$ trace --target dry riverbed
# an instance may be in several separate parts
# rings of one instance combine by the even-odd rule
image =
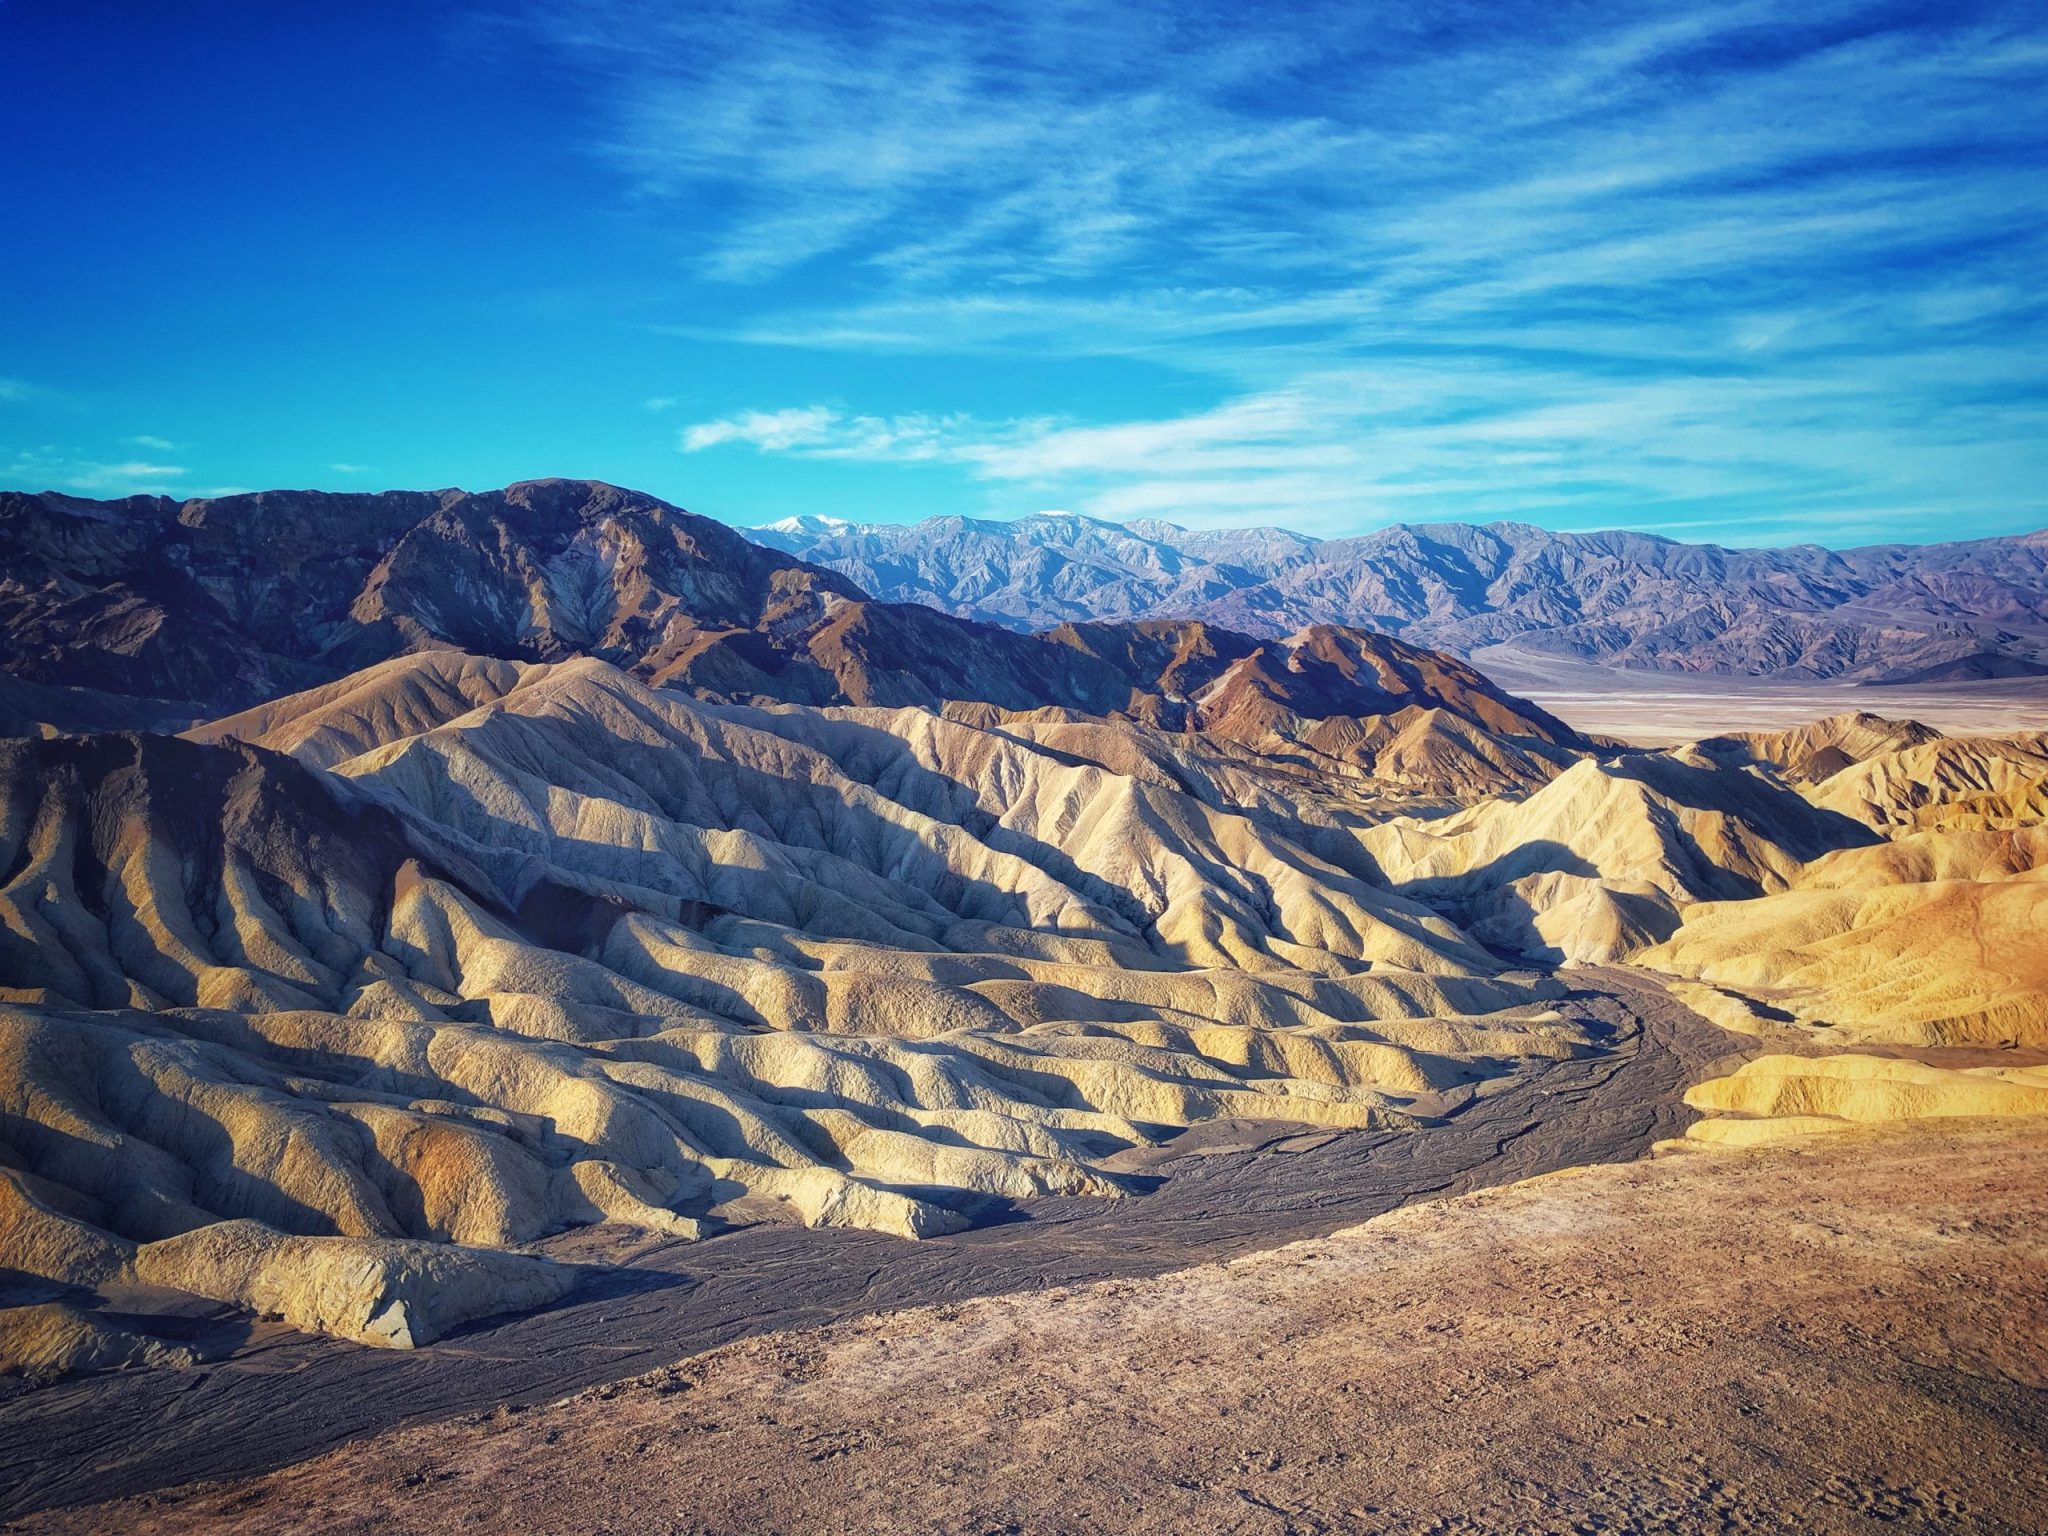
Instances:
[[[200,1368],[106,1372],[0,1398],[0,1517],[157,1489],[179,1481],[247,1478],[401,1426],[547,1402],[587,1387],[633,1376],[749,1335],[803,1329],[859,1315],[1118,1278],[1142,1278],[1329,1233],[1410,1203],[1587,1163],[1634,1159],[1692,1119],[1680,1095],[1735,1050],[1755,1047],[1702,1021],[1641,972],[1589,970],[1566,974],[1580,990],[1563,1006],[1608,1032],[1603,1052],[1489,1084],[1486,1095],[1418,1133],[1303,1132],[1299,1126],[1217,1123],[1186,1134],[1128,1170],[1158,1186],[1134,1198],[1037,1200],[964,1234],[917,1243],[871,1233],[760,1225],[697,1243],[666,1243],[599,1270],[564,1303],[523,1316],[484,1322],[419,1351],[374,1350],[230,1317],[194,1321],[189,1341],[209,1355]],[[603,1248],[606,1228],[558,1239],[558,1258],[618,1260]]]
[[[913,1310],[759,1338],[540,1409],[492,1413],[377,1437],[269,1477],[30,1520],[33,1531],[493,1531],[1528,1532],[1583,1531],[2035,1532],[2048,1499],[2048,1139],[2036,1125],[1968,1121],[1861,1131],[1752,1152],[1688,1154],[1573,1172],[1405,1209],[1322,1239],[1171,1275]]]

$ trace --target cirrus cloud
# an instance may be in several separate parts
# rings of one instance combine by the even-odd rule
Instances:
[[[690,451],[747,443],[772,456],[957,465],[973,495],[1029,483],[1106,508],[1207,501],[1302,519],[1380,518],[1421,503],[1444,517],[1498,513],[1674,526],[1720,503],[1729,517],[1826,518],[2048,520],[2048,179],[2048,22],[2036,6],[1981,0],[1936,9],[1826,0],[1791,13],[1769,3],[1373,8],[1314,3],[1256,12],[1159,3],[985,5],[952,12],[887,0],[856,15],[790,3],[655,10],[629,0],[574,0],[528,13],[527,28],[601,85],[609,117],[597,145],[648,218],[686,217],[694,271],[730,295],[658,327],[682,338],[789,353],[882,356],[924,384],[911,409],[769,405],[729,411],[684,432]],[[1176,386],[1112,414],[1074,411],[1059,371],[1107,359],[1138,363]],[[962,414],[966,358],[994,358],[1042,391],[1035,414],[976,421]]]

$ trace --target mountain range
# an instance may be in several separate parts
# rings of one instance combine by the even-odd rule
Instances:
[[[843,575],[880,599],[923,602],[948,612],[1031,630],[1079,621],[1196,618],[1261,637],[1321,624],[1368,627],[1463,656],[1495,644],[1619,668],[1886,683],[1954,681],[2048,673],[2048,531],[1944,544],[1731,549],[1630,532],[1560,533],[1518,523],[1396,525],[1352,538],[1317,539],[1278,529],[1192,530],[1155,520],[1112,523],[1061,512],[997,522],[949,515],[906,525],[865,525],[811,515],[747,530],[752,539]]]
[[[95,716],[222,713],[326,682],[393,656],[442,647],[539,663],[595,654],[654,684],[726,701],[933,707],[965,699],[1011,710],[1053,706],[1179,727],[1248,719],[1281,707],[1307,718],[1383,713],[1423,691],[1469,720],[1549,739],[1569,738],[1567,727],[1505,697],[1471,667],[1382,636],[1323,625],[1260,639],[1202,623],[1079,622],[1038,635],[945,614],[919,602],[874,601],[851,579],[749,541],[728,527],[646,495],[591,481],[542,480],[475,494],[455,490],[354,495],[283,490],[187,501],[142,496],[106,503],[51,494],[0,493],[0,673],[12,680],[11,710]]]
[[[1211,616],[1060,616],[1035,633],[869,594],[862,582],[635,491],[555,479],[482,492],[270,492],[200,500],[0,497],[0,1371],[190,1364],[234,1339],[177,1321],[191,1296],[377,1346],[417,1347],[492,1311],[549,1304],[580,1281],[538,1245],[595,1227],[681,1242],[763,1222],[927,1237],[961,1230],[1009,1202],[1138,1194],[1129,1159],[1215,1121],[1412,1137],[1567,1060],[1633,1047],[1614,1021],[1635,1015],[1597,967],[1653,963],[1713,1019],[1943,1046],[2042,1046],[2048,990],[2033,941],[2048,913],[2048,739],[1963,739],[1864,714],[1659,752],[1589,739],[1446,652],[1347,623],[1238,627]],[[1459,581],[1359,567],[1429,611],[1479,603],[1506,536],[1477,529]],[[1208,535],[1206,576],[1149,524],[1157,578],[1201,582],[1284,548],[1325,559],[1292,535]],[[1643,584],[1576,544],[1514,564],[1523,601],[1567,602],[1537,569]],[[1641,541],[1696,584],[1736,557]],[[1847,557],[1793,550],[1815,585]],[[2019,594],[2029,540],[1999,555]]]

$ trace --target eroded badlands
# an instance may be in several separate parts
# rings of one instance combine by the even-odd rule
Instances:
[[[1162,1312],[1131,1334],[1128,1371],[1045,1427],[1114,1442],[1100,1415],[1135,1393],[1131,1434],[1175,1439],[1226,1370],[1277,1427],[1237,1447],[1273,1463],[1241,1486],[1181,1448],[1150,1503],[1062,1505],[1068,1485],[1035,1429],[1011,1446],[1002,1470],[960,1432],[979,1390],[1036,1401],[1076,1338],[1044,1354],[991,1355],[947,1388],[959,1493],[1013,1476],[1031,1529],[1137,1518],[1405,1529],[1442,1500],[1385,1480],[1425,1418],[1349,1402],[1342,1370],[1284,1397],[1284,1349],[1324,1335],[1357,1375],[1411,1377],[1452,1416],[1568,1355],[1593,1394],[1621,1367],[1578,1343],[1628,1334],[1638,1306],[1685,1342],[1720,1308],[1752,1301],[1740,1241],[1789,1263],[1818,1263],[1783,1225],[1853,1147],[1875,1160],[1842,1188],[1850,1258],[1883,1291],[1925,1245],[1870,1223],[1884,1177],[1926,1182],[1926,1224],[2002,1210],[2008,1183],[1972,1185],[1958,1150],[1978,1149],[2017,1184],[2048,1112],[2048,738],[1952,736],[1863,714],[1653,751],[1596,743],[1448,660],[1347,631],[1233,650],[1199,626],[1097,627],[1060,642],[1108,675],[1147,679],[1122,709],[741,702],[699,681],[695,695],[596,658],[496,660],[430,645],[180,735],[58,733],[0,741],[0,1442],[34,1385],[69,1376],[67,1422],[80,1425],[118,1372],[170,1375],[270,1343],[281,1327],[388,1350],[489,1339],[487,1320],[627,1293],[637,1255],[832,1230],[883,1242],[945,1241],[1079,1203],[1142,1203],[1208,1152],[1254,1159],[1290,1144],[1358,1148],[1341,1177],[1386,1190],[1374,1210],[1666,1139],[1652,1165],[1409,1215],[1333,1237],[1328,1259],[1423,1235],[1411,1269],[1343,1259],[1374,1315],[1439,1283],[1460,1242],[1503,1241],[1495,1219],[1590,1226],[1580,1258],[1609,1279],[1551,1298],[1533,1279],[1566,1262],[1530,1250],[1495,1275],[1530,1330],[1470,1359],[1377,1355],[1366,1313],[1310,1285],[1276,1300],[1231,1269],[1143,1282],[1141,1309],[1291,1310],[1182,1381]],[[880,1518],[905,1457],[946,1458],[840,1407],[818,1408],[817,1438],[891,1446],[828,1519],[828,1473],[763,1494],[772,1437],[683,1441],[614,1487],[573,1495],[687,1503],[712,1529],[747,1526],[746,1496],[788,1529]],[[1654,1496],[1606,1471],[1578,1492],[1552,1432],[1525,1415],[1502,1433],[1527,1472],[1447,1447],[1482,1529],[1532,1529],[1575,1496],[1619,1519],[1714,1510],[1760,1529],[1790,1508],[1791,1483],[1660,1464]],[[1714,1373],[1767,1368],[1789,1393],[1877,1391],[1867,1357],[1817,1378],[1748,1324],[1703,1376],[1645,1408],[1738,1460]],[[1927,1529],[2012,1529],[2006,1495],[1928,1447],[1927,1480],[1910,1488],[1840,1462],[1844,1509],[1898,1499]],[[249,1508],[418,1525],[438,1506],[359,1497],[318,1467],[246,1496]],[[2033,1423],[2021,1398],[1963,1402],[1943,1356],[1939,1410],[2006,1445]],[[948,1318],[909,1313],[831,1337],[957,1350]],[[76,1501],[90,1489],[91,1435],[12,1508]],[[1969,1260],[2013,1286],[2033,1258],[2010,1228]],[[998,1523],[1002,1508],[947,1500],[943,1477],[897,1510]],[[1499,1130],[1437,1184],[1387,1171]],[[538,1456],[515,1426],[480,1443],[521,1483]],[[167,1524],[224,1515],[215,1494],[120,1514]],[[628,1390],[648,1435],[698,1435],[665,1421],[659,1384]],[[973,1307],[1056,1336],[1047,1299]],[[1652,1034],[1687,1070],[1621,1082]],[[425,1466],[475,1424],[389,1443]],[[542,1530],[581,1523],[583,1505],[537,1503],[520,1515]],[[598,1435],[574,1403],[550,1411],[549,1434]],[[1597,1234],[1655,1226],[1652,1261]],[[1686,1270],[1699,1280],[1647,1301],[1645,1275]],[[1035,1269],[992,1263],[989,1288],[1027,1286]],[[650,1453],[604,1439],[596,1465]]]

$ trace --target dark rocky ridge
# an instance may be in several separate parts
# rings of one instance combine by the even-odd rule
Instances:
[[[540,662],[595,654],[651,682],[719,701],[896,706],[971,701],[1019,711],[1048,707],[1137,718],[1173,729],[1222,725],[1270,730],[1286,716],[1309,720],[1389,714],[1409,706],[1441,709],[1492,732],[1573,743],[1569,729],[1460,664],[1380,636],[1325,627],[1278,644],[1199,624],[1093,625],[1040,637],[906,603],[876,602],[850,579],[751,542],[729,527],[639,493],[591,481],[541,480],[475,494],[454,490],[368,494],[280,491],[187,501],[142,496],[104,503],[52,494],[0,493],[0,670],[12,682],[11,727],[106,728],[122,697],[136,700],[136,725],[159,721],[177,700],[214,715],[327,682],[396,655],[439,647]]]

